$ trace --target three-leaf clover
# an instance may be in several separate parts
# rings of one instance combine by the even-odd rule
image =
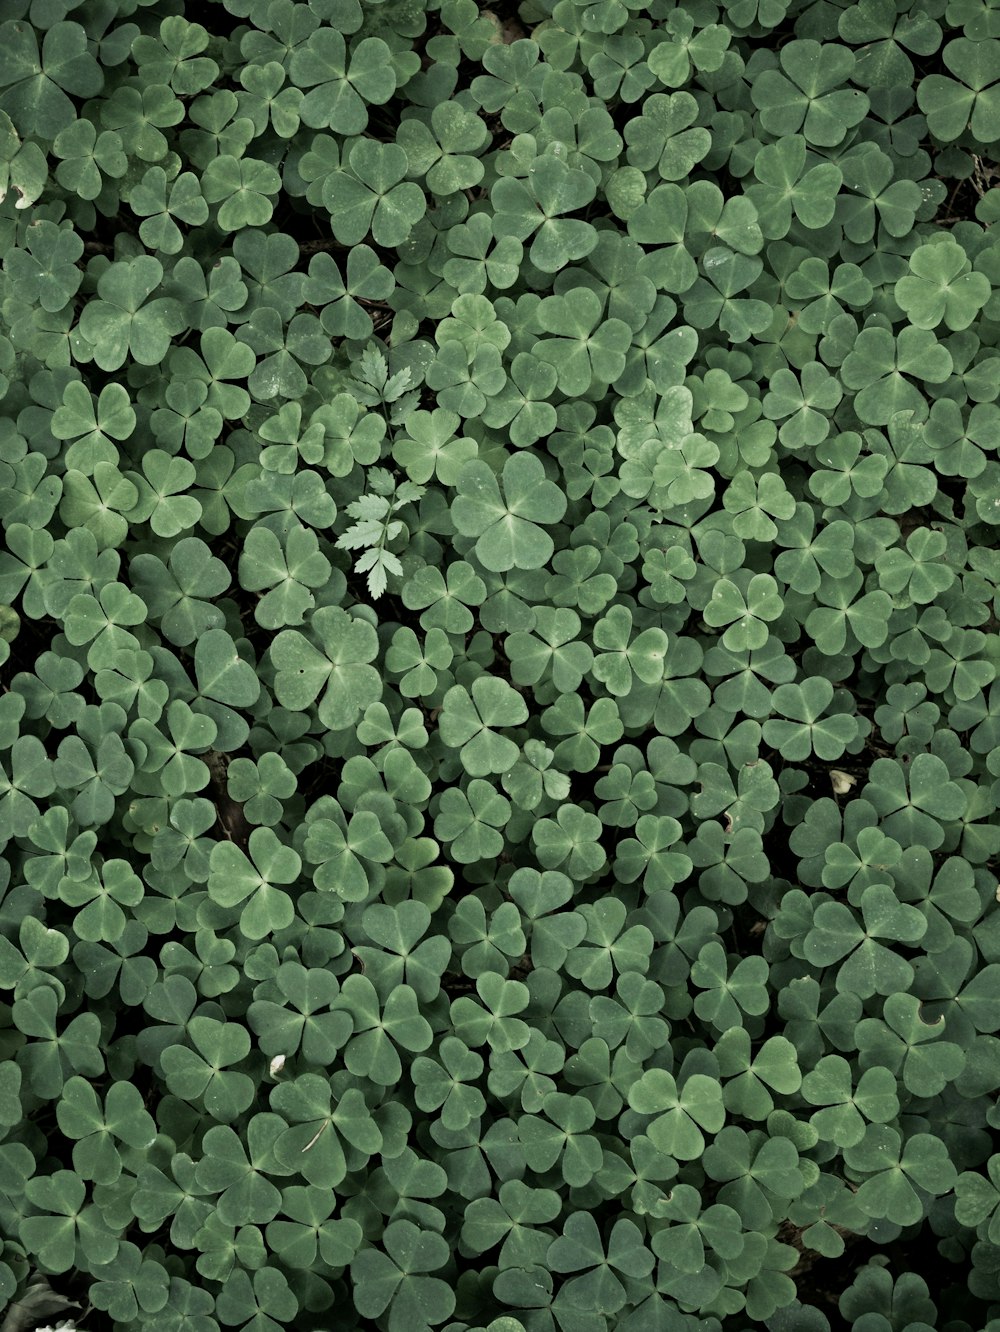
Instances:
[[[254,828],[248,839],[248,853],[229,840],[218,842],[212,849],[208,882],[208,893],[221,907],[235,907],[244,904],[239,918],[241,931],[250,939],[263,939],[268,933],[287,927],[294,917],[292,898],[279,886],[295,883],[301,871],[301,858],[292,848],[282,844],[272,828]]]
[[[585,208],[595,198],[596,186],[590,175],[582,169],[569,166],[554,155],[547,154],[533,161],[524,180],[511,176],[502,177],[492,186],[491,199],[495,210],[494,233],[498,240],[510,237],[522,242],[532,237],[527,253],[532,263],[543,272],[555,273],[569,262],[584,258],[598,243],[598,233],[588,221],[568,216]]]
[[[111,264],[98,279],[96,296],[87,302],[80,316],[79,332],[101,370],[112,371],[120,369],[129,355],[139,364],[153,366],[163,361],[175,336],[184,331],[186,322],[180,303],[172,297],[160,296],[148,299],[161,285],[164,270],[157,259],[148,254],[134,259]]]
[[[250,1036],[242,1025],[204,1016],[193,1016],[187,1025],[187,1033],[192,1045],[170,1045],[161,1053],[160,1060],[170,1090],[181,1099],[200,1102],[211,1117],[224,1122],[234,1121],[252,1103],[256,1085],[247,1074],[233,1070],[232,1066],[244,1060],[250,1051]]]
[[[848,47],[809,39],[798,39],[785,44],[780,53],[780,69],[764,69],[754,82],[751,95],[755,106],[759,109],[763,128],[776,137],[802,132],[807,142],[822,147],[832,147],[841,143],[849,131],[867,115],[870,101],[860,90],[843,86],[854,70],[856,56]]]
[[[470,461],[463,466],[456,480],[458,493],[452,505],[452,513],[457,529],[465,535],[476,538],[476,556],[487,569],[500,573],[514,568],[541,569],[553,555],[554,542],[543,526],[559,522],[566,510],[566,495],[547,478],[541,462],[533,455],[518,453],[508,458],[499,479],[485,461]]]
[[[500,733],[500,729],[518,725],[528,719],[527,705],[519,693],[499,677],[485,675],[473,680],[470,691],[460,685],[453,686],[445,695],[439,725],[441,739],[446,745],[459,751],[463,766],[471,777],[484,777],[492,773],[504,773],[512,767],[519,754],[517,743]]]
[[[645,1133],[657,1149],[679,1161],[696,1159],[705,1149],[706,1143],[703,1131],[714,1135],[721,1130],[725,1121],[721,1084],[706,1074],[693,1073],[680,1087],[671,1073],[661,1068],[652,1068],[643,1073],[628,1091],[628,1105],[640,1115],[651,1117]]]
[[[454,1310],[456,1298],[453,1288],[444,1279],[427,1275],[446,1266],[451,1252],[441,1234],[423,1229],[410,1220],[403,1219],[389,1223],[382,1236],[382,1248],[366,1247],[350,1263],[355,1306],[364,1318],[374,1318],[391,1309],[387,1326],[394,1332],[402,1332],[405,1328],[444,1322]]]
[[[910,273],[900,278],[894,288],[894,297],[913,325],[921,329],[933,329],[943,322],[951,330],[967,329],[991,297],[991,284],[986,274],[972,271],[971,263],[962,247],[956,242],[949,240],[945,243],[920,245],[908,258]]]
[[[891,888],[886,883],[875,883],[866,888],[860,898],[861,919],[844,903],[832,901],[822,902],[815,910],[811,927],[803,943],[804,956],[814,965],[823,966],[840,963],[836,978],[837,989],[869,998],[875,994],[887,994],[906,989],[912,983],[913,969],[909,962],[891,949],[891,942],[910,944],[920,941],[926,930],[926,920],[916,908],[900,902]]]
[[[337,606],[321,606],[312,616],[309,623],[309,638],[297,630],[282,630],[271,643],[271,655],[276,668],[275,691],[281,705],[294,710],[304,710],[323,692],[319,705],[319,718],[324,725],[336,730],[352,725],[367,706],[381,697],[382,683],[378,673],[370,664],[378,653],[376,632],[367,621],[352,616]]]

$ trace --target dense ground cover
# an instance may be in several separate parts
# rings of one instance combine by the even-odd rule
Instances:
[[[1000,849],[1000,460],[1000,10],[986,0],[532,1],[487,9],[470,0],[6,1],[0,14],[0,656],[0,1291],[9,1332],[68,1317],[89,1331],[742,1332],[996,1332],[1000,1327],[1000,926],[995,868]]]

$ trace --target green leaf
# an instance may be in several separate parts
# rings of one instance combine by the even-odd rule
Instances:
[[[796,133],[800,128],[808,143],[831,148],[840,143],[851,128],[865,118],[869,109],[869,99],[858,90],[842,87],[854,70],[855,56],[851,49],[832,43],[821,43],[811,39],[788,42],[780,54],[781,70],[765,69],[755,82],[752,93],[754,104],[760,111],[762,125],[772,135],[779,136]]]
[[[448,1259],[448,1248],[442,1236],[431,1231],[422,1230],[410,1220],[401,1220],[390,1223],[382,1238],[384,1249],[371,1247],[363,1249],[350,1265],[355,1306],[362,1317],[377,1317],[392,1305],[394,1316],[412,1326],[439,1324],[449,1317],[455,1306],[455,1295],[447,1282],[427,1274],[444,1267]]]
[[[486,568],[498,572],[514,568],[535,569],[543,567],[551,557],[555,545],[542,526],[558,522],[565,511],[566,499],[554,484],[545,478],[544,469],[536,457],[517,453],[505,462],[499,481],[487,464],[477,461],[465,463],[456,479],[458,494],[452,508],[455,524],[464,535],[477,537],[476,554]]]
[[[348,58],[344,38],[336,29],[318,28],[294,51],[291,61],[291,78],[297,86],[308,90],[298,110],[305,124],[313,128],[330,128],[341,135],[360,135],[368,123],[366,104],[381,105],[390,99],[396,87],[396,73],[386,43],[378,38],[365,38],[355,45]]]
[[[954,78],[936,73],[921,79],[918,88],[918,104],[927,117],[930,130],[938,138],[947,141],[956,138],[968,127],[975,137],[985,142],[996,132],[998,109],[996,82],[1000,76],[1000,63],[991,42],[981,43],[963,36],[947,43],[942,52],[943,62]]]
[[[76,110],[70,96],[91,97],[101,92],[104,81],[102,69],[88,47],[86,29],[76,22],[56,21],[48,27],[40,48],[35,34],[30,24],[12,19],[0,25],[0,109],[9,115],[18,129],[25,134],[36,133],[51,139],[75,120]]]
[[[700,1156],[705,1147],[705,1139],[701,1130],[715,1134],[722,1128],[725,1117],[722,1102],[722,1089],[718,1082],[703,1074],[693,1074],[680,1089],[674,1078],[663,1069],[650,1069],[629,1090],[628,1105],[640,1114],[655,1116],[646,1131],[657,1149],[679,1160],[690,1160]]]
[[[598,234],[589,222],[568,216],[585,208],[595,198],[596,186],[587,172],[567,165],[554,156],[547,154],[531,164],[525,180],[502,176],[491,190],[491,200],[495,210],[494,233],[500,241],[510,236],[521,242],[533,237],[528,253],[531,262],[544,273],[553,273],[570,262],[584,258],[597,244]]]
[[[448,746],[459,750],[463,765],[471,776],[480,777],[508,771],[518,757],[518,746],[509,738],[499,733],[498,727],[516,725],[528,719],[528,709],[521,696],[501,679],[484,675],[473,681],[470,692],[457,684],[445,694],[439,726],[441,739]]]
[[[277,698],[283,706],[296,710],[304,710],[323,692],[319,707],[320,722],[332,729],[343,729],[354,724],[364,708],[381,697],[382,683],[375,669],[369,665],[377,653],[377,639],[371,625],[338,608],[323,606],[316,611],[310,620],[310,633],[322,646],[322,650],[297,630],[283,630],[273,641],[271,652],[277,671],[275,686]]]
[[[991,295],[990,281],[985,274],[972,271],[971,263],[960,244],[950,243],[919,246],[909,257],[910,274],[899,279],[894,288],[895,299],[915,327],[922,329],[932,329],[943,322],[951,330],[967,329]]]
[[[892,759],[877,759],[870,769],[868,786],[864,787],[864,794],[883,818],[885,833],[906,845],[923,845],[935,851],[944,841],[943,824],[959,819],[966,810],[966,798],[959,786],[949,779],[947,767],[941,759],[931,754],[916,754],[907,768]]]
[[[148,299],[160,284],[163,274],[161,263],[151,256],[145,255],[132,260],[113,264],[105,270],[97,284],[97,296],[88,301],[80,315],[79,334],[89,346],[94,360],[103,371],[119,370],[130,354],[140,365],[154,366],[163,361],[174,337],[187,327],[180,303],[168,296]]]

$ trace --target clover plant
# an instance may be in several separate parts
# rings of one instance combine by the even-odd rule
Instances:
[[[1000,20],[984,0],[99,0],[9,0],[0,7],[0,1315],[3,1332],[79,1327],[87,1332],[841,1332],[996,1332],[1000,1327],[1000,159]]]

